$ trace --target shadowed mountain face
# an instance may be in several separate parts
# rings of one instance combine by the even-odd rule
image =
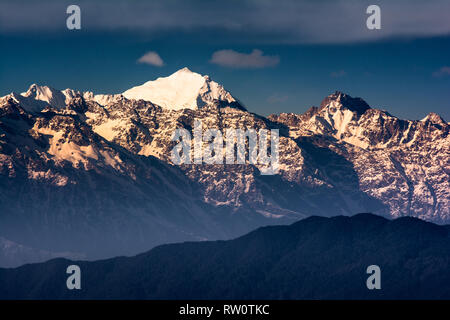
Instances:
[[[130,258],[117,258],[94,262],[74,262],[62,259],[57,259],[41,264],[28,265],[15,269],[0,269],[0,298],[5,299],[110,299],[324,299],[450,299],[450,231],[448,226],[439,226],[413,218],[400,218],[392,221],[370,214],[360,214],[352,217],[337,217],[331,218],[311,217],[288,226],[278,226],[264,227],[234,240],[175,244],[159,246],[146,253]],[[82,289],[71,291],[66,288],[66,268],[72,264],[80,265]],[[366,285],[368,265],[378,265],[381,270],[381,290],[368,290]]]
[[[155,80],[129,90],[122,95],[99,95],[67,89],[61,91],[43,86],[32,85],[28,91],[21,94],[13,93],[0,99],[0,237],[7,239],[8,245],[0,246],[0,266],[17,266],[19,262],[37,262],[64,252],[63,257],[84,256],[91,260],[121,255],[133,255],[160,244],[180,241],[230,239],[264,225],[291,223],[310,215],[352,215],[358,212],[371,212],[388,217],[412,216],[442,224],[450,222],[450,140],[448,123],[433,112],[421,121],[401,120],[384,111],[372,108],[363,100],[337,91],[325,98],[319,108],[313,107],[303,115],[289,114],[272,115],[266,118],[246,111],[242,104],[219,84],[186,68],[170,76]],[[275,175],[262,175],[260,167],[249,162],[237,165],[217,164],[174,165],[170,157],[176,142],[171,140],[176,129],[184,129],[192,134],[197,120],[202,122],[202,130],[215,129],[225,133],[227,129],[279,130],[279,172]],[[31,254],[32,249],[43,254]]]
[[[346,107],[347,109],[360,115],[364,114],[366,110],[370,109],[370,107],[363,99],[359,98],[354,98],[342,92],[336,91],[335,93],[330,95],[323,100],[320,105],[320,109],[326,108],[333,102],[337,102]]]

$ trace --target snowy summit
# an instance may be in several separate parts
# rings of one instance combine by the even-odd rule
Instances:
[[[211,80],[207,75],[203,76],[200,74],[193,72],[187,68],[183,68],[167,77],[161,77],[153,81],[149,81],[139,86],[134,87],[124,92],[123,96],[129,99],[139,100],[140,99],[148,101],[167,109],[178,110],[187,108],[190,109],[198,109],[206,105],[209,105],[217,101],[233,105],[238,104],[237,100],[219,84]]]

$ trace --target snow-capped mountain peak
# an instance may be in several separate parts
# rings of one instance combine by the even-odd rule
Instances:
[[[446,124],[446,122],[439,114],[432,112],[431,111],[425,118],[420,121],[425,122],[427,122],[428,121],[435,124]]]
[[[320,109],[328,108],[331,107],[331,109],[339,109],[344,108],[356,113],[361,116],[366,110],[370,109],[370,106],[362,99],[358,97],[354,98],[340,91],[336,91],[335,93],[331,94],[324,99],[320,105]]]
[[[161,77],[130,89],[121,94],[95,94],[89,91],[83,92],[77,91],[72,89],[58,90],[48,86],[41,86],[36,84],[32,84],[27,91],[20,94],[12,93],[2,98],[12,97],[27,110],[32,113],[40,112],[48,106],[58,109],[63,109],[75,98],[82,98],[87,101],[94,101],[103,106],[107,106],[118,101],[123,99],[147,101],[167,109],[175,110],[188,109],[196,110],[206,106],[229,107],[245,111],[245,108],[221,85],[214,81],[207,75],[202,75],[191,70],[186,67],[179,70],[167,77]]]
[[[339,91],[327,96],[321,103],[319,108],[313,107],[302,117],[306,120],[302,130],[305,129],[312,133],[329,135],[352,144],[363,148],[367,148],[369,143],[362,133],[359,129],[359,121],[368,110],[373,110],[362,98],[354,98],[347,94]]]
[[[200,74],[192,71],[185,67],[167,77],[161,77],[153,81],[149,81],[139,86],[134,87],[124,92],[123,96],[129,99],[141,100],[149,101],[162,107],[167,109],[178,110],[187,108],[196,110],[205,106],[217,103],[221,106],[227,105],[243,109],[236,99],[218,83],[211,80],[209,76]]]
[[[190,70],[188,67],[183,67],[185,68],[180,69],[173,74],[172,75],[178,74],[181,73],[193,74],[197,74],[198,76],[198,73],[196,73]]]
[[[26,92],[21,93],[21,95],[27,98],[43,101],[47,103],[53,107],[58,108],[65,107],[66,96],[60,91],[56,89],[52,88],[48,86],[40,86],[36,84],[32,84]]]

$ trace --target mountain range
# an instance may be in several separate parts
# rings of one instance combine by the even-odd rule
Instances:
[[[220,299],[275,299],[450,299],[450,230],[449,226],[440,226],[415,218],[406,217],[390,220],[370,214],[359,214],[351,217],[342,216],[329,218],[313,216],[287,226],[273,226],[263,227],[237,239],[224,241],[189,242],[159,246],[145,253],[132,257],[121,257],[93,262],[65,260],[61,258],[38,264],[26,265],[16,269],[0,269],[0,299]],[[80,267],[81,273],[81,290],[70,290],[66,289],[67,267],[74,264]],[[380,269],[380,289],[369,290],[365,284],[368,278],[367,267],[376,264]]]
[[[399,119],[385,111],[370,107],[364,100],[337,91],[324,99],[319,107],[312,107],[303,114],[282,114],[265,117],[249,112],[241,102],[208,76],[203,76],[184,68],[167,77],[158,79],[130,89],[121,94],[103,95],[67,89],[62,91],[34,84],[25,92],[10,94],[0,98],[0,236],[7,245],[0,246],[0,266],[16,266],[26,262],[43,261],[55,255],[76,258],[98,259],[121,255],[133,255],[160,244],[179,241],[229,239],[264,225],[291,223],[309,216],[352,215],[359,212],[372,212],[385,217],[410,216],[440,224],[450,223],[450,149],[449,124],[434,112],[417,121]],[[272,176],[262,175],[259,166],[249,163],[238,165],[174,165],[170,157],[174,142],[172,136],[175,129],[182,128],[192,132],[195,120],[201,120],[205,129],[278,129],[280,133],[279,158],[279,173]]]

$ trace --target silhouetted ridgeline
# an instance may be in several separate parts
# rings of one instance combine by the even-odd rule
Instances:
[[[332,218],[311,217],[288,226],[276,226],[264,227],[234,240],[227,241],[191,242],[159,246],[150,251],[131,258],[122,257],[93,262],[72,262],[62,258],[39,264],[28,265],[15,269],[0,269],[0,298],[5,299],[108,299],[337,299],[450,299],[450,227],[436,225],[413,218],[400,218],[392,221],[370,214],[360,214],[352,217],[341,216]],[[72,263],[81,267],[81,290],[70,291],[66,287],[66,267]],[[381,267],[381,290],[368,290],[366,286],[366,267],[374,264]]]

